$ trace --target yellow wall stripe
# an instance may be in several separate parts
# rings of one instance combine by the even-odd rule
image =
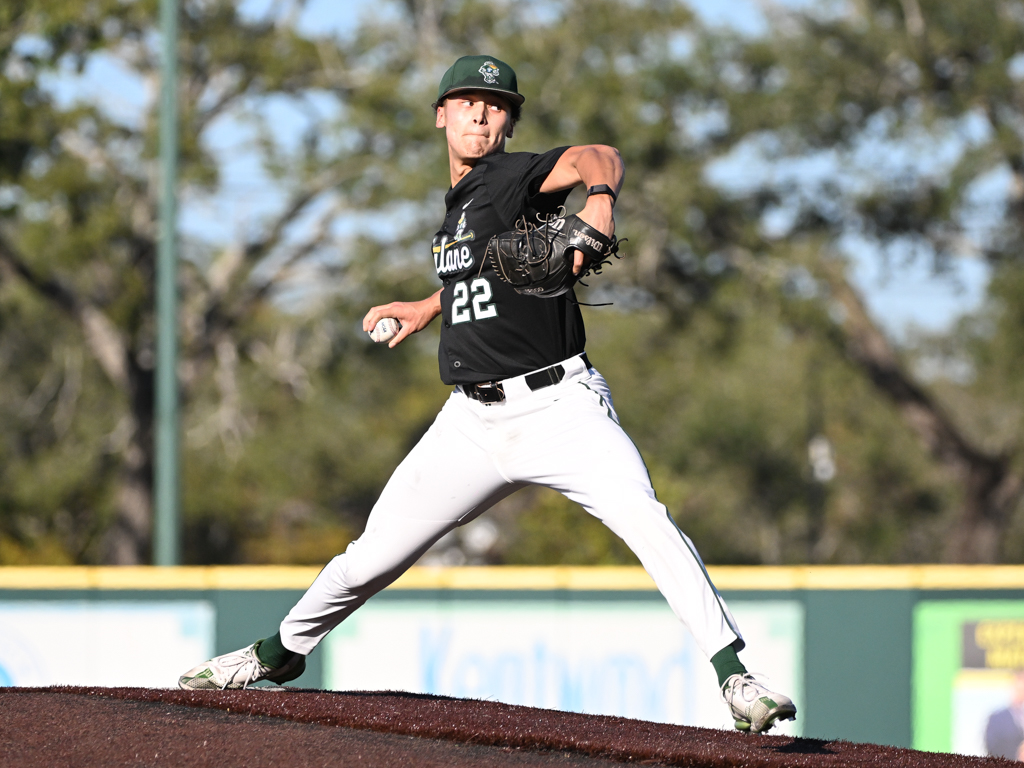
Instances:
[[[722,590],[762,590],[1024,589],[1024,566],[913,565],[909,566],[708,566],[713,582]],[[0,589],[41,590],[54,589],[173,590],[305,589],[319,573],[319,567],[295,566],[222,566],[159,568],[153,567],[90,567],[0,566]],[[654,583],[640,567],[505,567],[411,568],[391,589],[538,590],[655,590]]]

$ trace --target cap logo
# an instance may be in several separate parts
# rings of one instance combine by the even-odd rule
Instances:
[[[486,84],[496,84],[498,75],[500,74],[498,67],[492,61],[486,61],[478,70],[482,75]]]

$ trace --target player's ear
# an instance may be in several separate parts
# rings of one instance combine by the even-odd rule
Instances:
[[[442,128],[446,127],[445,118],[444,107],[444,103],[442,103],[437,106],[436,113],[436,122],[435,124],[437,128]]]
[[[506,139],[512,138],[513,134],[514,126],[514,124],[510,123],[507,130],[505,135]]]

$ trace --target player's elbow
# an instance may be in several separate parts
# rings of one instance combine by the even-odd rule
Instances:
[[[623,163],[620,151],[615,147],[607,145],[598,145],[603,153],[612,160],[620,165]]]
[[[624,164],[621,154],[617,148],[609,145],[596,144],[587,146],[585,154],[589,154],[592,163],[612,172],[620,176],[624,175]]]
[[[621,154],[617,148],[609,145],[597,144],[589,145],[585,148],[585,153],[591,153],[599,157],[606,162],[611,162],[620,166],[623,165]]]

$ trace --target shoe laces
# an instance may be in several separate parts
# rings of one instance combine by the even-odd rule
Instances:
[[[722,697],[726,702],[731,704],[737,697],[737,688],[739,694],[738,698],[746,702],[752,702],[769,689],[757,678],[766,680],[767,676],[760,673],[752,673],[748,672],[742,675],[735,675],[731,677],[726,686],[722,691]]]
[[[249,684],[257,682],[261,677],[262,669],[265,665],[260,662],[255,652],[255,646],[250,646],[237,654],[238,662],[232,665],[234,668],[245,667],[245,673],[242,688],[246,690]],[[228,685],[236,679],[237,672],[226,679],[225,683],[221,686],[221,690],[226,689]]]

